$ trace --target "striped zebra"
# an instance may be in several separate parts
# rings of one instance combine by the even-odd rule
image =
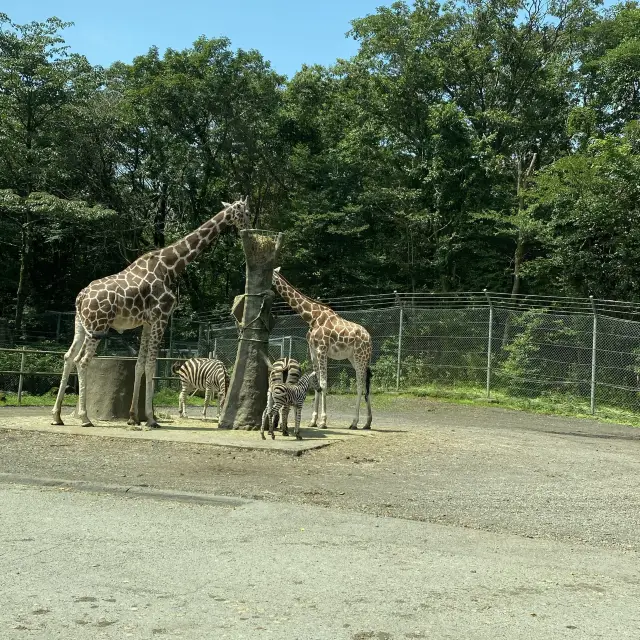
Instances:
[[[275,436],[274,430],[277,425],[278,412],[285,407],[289,408],[294,406],[295,414],[295,421],[294,434],[297,440],[301,440],[300,430],[301,412],[309,387],[317,391],[320,387],[317,381],[316,373],[313,371],[302,376],[296,384],[284,383],[275,383],[270,389],[270,396],[271,404],[268,404],[263,413],[261,425],[261,435],[262,439],[266,439],[264,431],[268,421],[269,423],[269,433],[274,440]],[[283,435],[288,435],[288,432],[283,429]]]
[[[229,385],[229,377],[224,365],[220,360],[204,358],[191,358],[183,363],[175,362],[172,367],[173,373],[179,376],[181,381],[181,391],[179,397],[179,416],[187,419],[186,404],[186,394],[190,391],[205,390],[205,395],[203,413],[203,418],[206,418],[206,411],[212,397],[216,391],[218,398],[217,412],[219,421],[221,408],[224,404]]]
[[[280,383],[286,383],[295,384],[299,381],[301,374],[301,369],[300,364],[296,359],[284,357],[277,360],[269,366],[269,385]]]
[[[272,405],[270,389],[274,384],[283,383],[295,384],[299,381],[301,374],[301,369],[300,364],[296,359],[284,357],[277,360],[272,364],[269,363],[269,386],[267,406]],[[280,412],[280,422],[283,435],[288,435],[288,424],[289,406],[283,406]]]

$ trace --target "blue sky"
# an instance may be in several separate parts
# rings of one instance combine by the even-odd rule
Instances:
[[[233,48],[258,49],[278,72],[291,76],[305,63],[331,64],[339,57],[349,57],[357,52],[357,43],[344,35],[350,28],[350,20],[375,12],[377,6],[391,4],[391,0],[182,0],[108,0],[104,2],[88,0],[3,0],[1,9],[16,23],[41,21],[53,15],[76,24],[63,33],[72,51],[86,55],[92,64],[108,65],[118,59],[129,63],[135,56],[146,52],[150,46],[157,45],[162,53],[167,48],[181,49],[189,46],[201,34],[211,37],[226,36],[231,39]]]

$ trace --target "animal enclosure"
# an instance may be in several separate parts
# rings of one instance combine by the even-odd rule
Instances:
[[[403,391],[427,387],[472,388],[490,396],[498,392],[518,398],[571,398],[597,413],[599,405],[640,410],[640,305],[587,299],[547,298],[478,293],[454,294],[397,294],[327,301],[344,318],[361,324],[371,332],[373,347],[373,391]],[[67,330],[73,321],[69,315],[51,319],[52,332],[58,331],[60,343],[35,338],[28,346],[0,347],[0,390],[9,393],[47,394],[58,382]],[[204,320],[198,324],[178,323],[167,337],[157,367],[158,388],[180,388],[169,367],[177,359],[212,353],[231,369],[237,350],[237,328],[230,322]],[[278,319],[269,343],[269,358],[292,356],[309,368],[305,323],[279,301],[272,310]],[[353,369],[347,361],[329,361],[329,388],[332,393],[355,392]],[[122,335],[107,339],[106,354],[126,356],[131,348]]]

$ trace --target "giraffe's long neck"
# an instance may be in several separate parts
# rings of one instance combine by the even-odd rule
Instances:
[[[159,251],[159,257],[173,276],[177,276],[185,270],[187,265],[205,250],[231,223],[231,215],[227,210],[223,210],[214,217],[183,238]]]
[[[274,272],[273,277],[273,283],[278,293],[292,309],[298,313],[304,321],[310,324],[324,311],[328,311],[329,308],[304,295],[283,278],[278,272]]]

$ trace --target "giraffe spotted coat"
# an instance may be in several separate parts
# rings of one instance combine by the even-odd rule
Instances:
[[[273,285],[284,300],[309,326],[307,340],[312,363],[317,374],[320,390],[315,396],[311,426],[317,426],[318,404],[321,399],[321,428],[326,428],[327,359],[341,360],[348,359],[354,368],[356,375],[357,396],[355,415],[349,429],[357,429],[361,399],[363,392],[367,406],[367,420],[363,428],[370,429],[372,420],[370,393],[371,370],[370,365],[372,350],[371,337],[367,330],[359,324],[348,321],[341,317],[329,307],[304,295],[285,279],[278,268],[273,272]]]
[[[152,251],[139,258],[119,273],[93,281],[79,293],[76,299],[75,333],[73,342],[65,357],[62,378],[53,411],[53,424],[62,424],[61,407],[67,380],[73,366],[77,366],[79,385],[78,414],[84,426],[92,426],[86,410],[86,371],[100,341],[111,327],[119,332],[143,326],[135,372],[135,377],[129,424],[140,424],[137,407],[142,374],[145,373],[146,383],[145,409],[147,426],[151,428],[159,426],[153,414],[153,379],[158,349],[177,299],[171,287],[175,280],[198,255],[204,251],[221,232],[230,227],[247,228],[251,225],[247,197],[230,204],[224,203],[224,209],[193,232],[167,247]]]

